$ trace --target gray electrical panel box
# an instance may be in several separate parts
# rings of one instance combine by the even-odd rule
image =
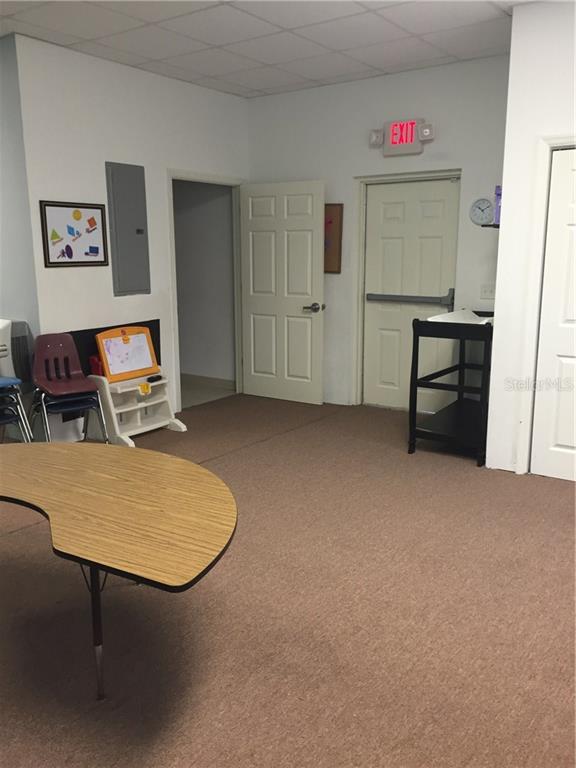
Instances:
[[[106,171],[113,280],[114,295],[151,294],[144,166],[106,162]]]

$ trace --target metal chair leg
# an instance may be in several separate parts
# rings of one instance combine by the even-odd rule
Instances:
[[[83,441],[86,441],[88,437],[88,433],[89,419],[91,411],[92,410],[88,409],[84,412],[83,419]]]
[[[109,443],[109,438],[105,422],[102,406],[101,400],[99,392],[95,393],[97,394],[98,407],[96,410],[99,421],[102,434],[104,438],[105,444]]]
[[[20,417],[18,421],[18,426],[21,434],[22,440],[22,442],[27,443],[31,442],[28,435],[27,431]]]
[[[48,415],[45,403],[45,394],[42,392],[40,404],[42,419],[46,438],[46,442],[51,442],[51,434],[49,424]]]
[[[18,408],[21,421],[27,433],[28,438],[27,442],[33,442],[33,437],[31,429],[21,397],[20,392],[16,392],[16,400]]]

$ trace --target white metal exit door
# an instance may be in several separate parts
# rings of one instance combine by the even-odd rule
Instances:
[[[312,403],[322,403],[324,238],[324,183],[307,181],[266,184],[252,184],[241,187],[241,258],[243,349],[243,391],[248,394]]]
[[[545,250],[537,370],[534,408],[531,471],[535,473],[570,480],[576,480],[576,409],[575,405],[576,361],[576,150],[558,150],[553,152]]]
[[[439,299],[448,296],[455,283],[459,199],[459,178],[369,185],[367,195],[365,293],[387,297],[406,296],[411,298],[405,302],[386,300],[366,301],[364,323],[364,403],[403,409],[408,408],[410,367],[412,344],[412,319],[423,319],[449,310],[448,298],[443,305]],[[421,371],[428,372],[449,366],[453,363],[454,343],[449,340],[423,339],[421,343]],[[446,393],[425,389],[419,399],[419,409],[434,412],[446,404]],[[417,297],[438,297],[438,303],[417,303]]]

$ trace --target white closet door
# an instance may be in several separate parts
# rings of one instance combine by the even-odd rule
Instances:
[[[575,291],[576,267],[576,150],[556,150],[553,154],[545,252],[534,412],[531,469],[533,473],[571,480],[576,480],[575,389],[576,355],[576,300]]]

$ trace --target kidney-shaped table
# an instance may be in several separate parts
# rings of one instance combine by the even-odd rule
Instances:
[[[56,554],[89,567],[93,637],[96,660],[98,697],[103,698],[101,592],[100,571],[116,574],[166,591],[179,592],[189,588],[207,573],[225,552],[235,531],[237,516],[234,498],[225,483],[208,470],[183,459],[149,450],[91,443],[32,443],[0,446],[0,499],[37,510],[49,519],[53,550]]]

